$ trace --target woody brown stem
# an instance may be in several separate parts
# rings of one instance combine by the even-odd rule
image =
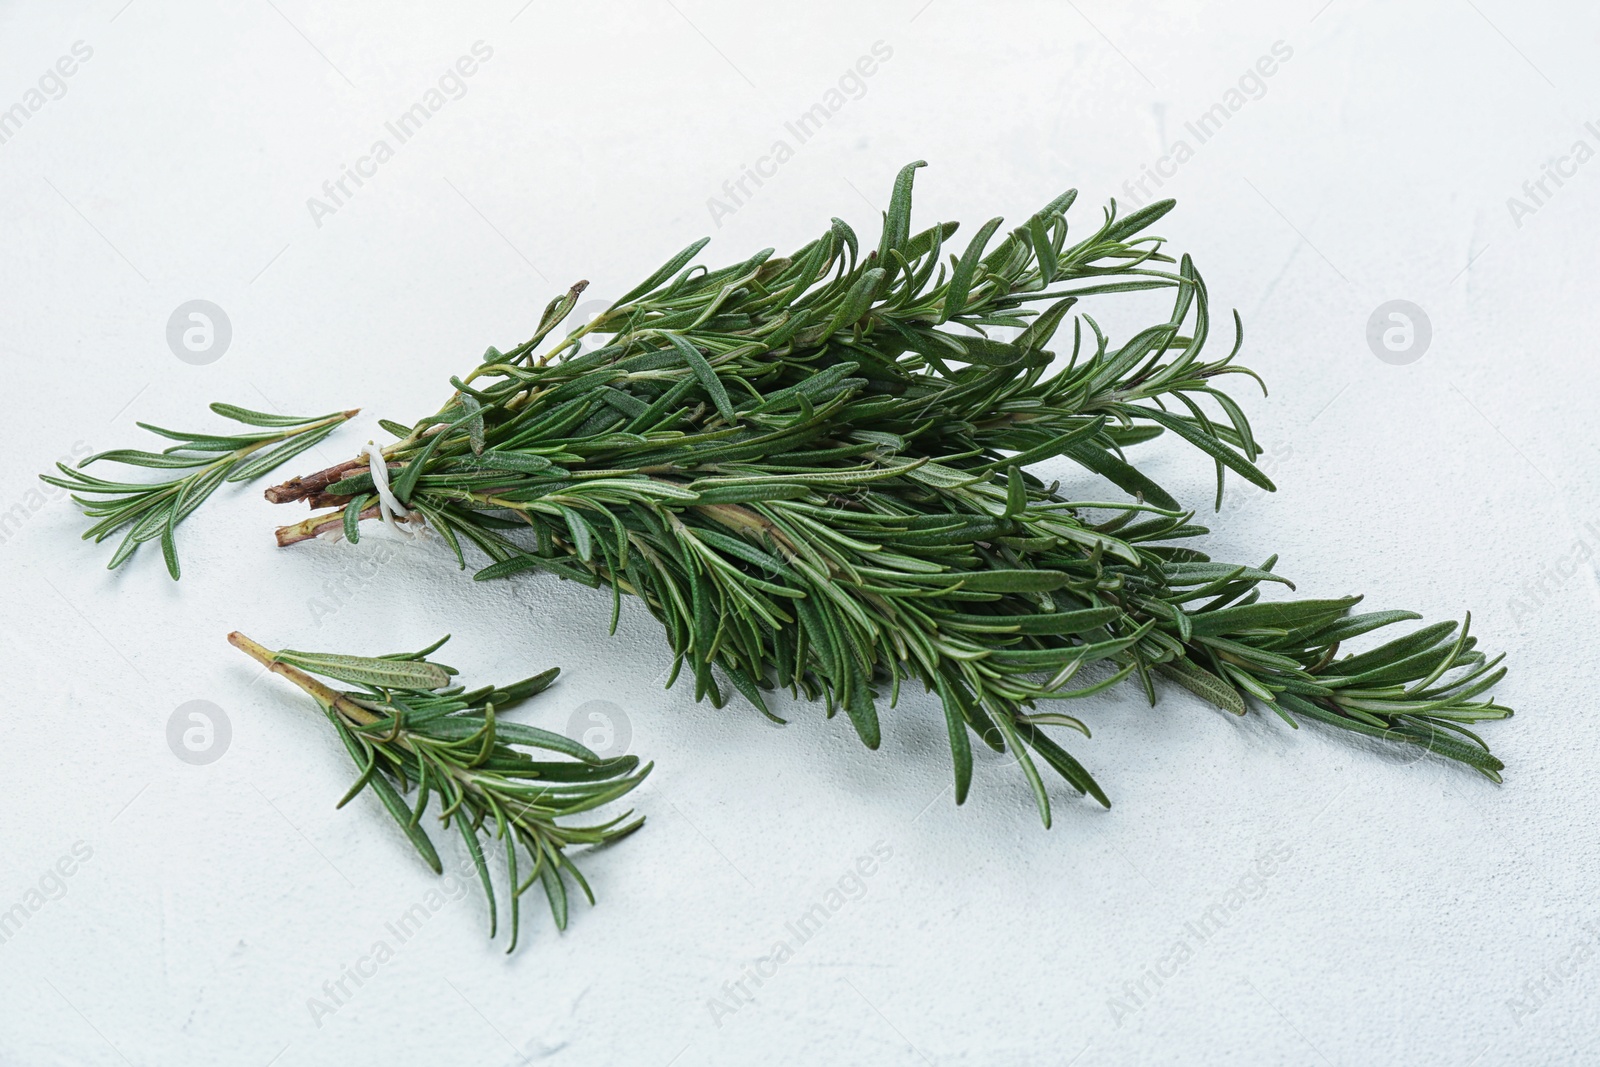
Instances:
[[[326,513],[311,516],[301,522],[277,528],[275,532],[278,546],[284,547],[314,538],[326,531],[343,527],[343,514],[338,512],[330,514]],[[359,520],[379,517],[382,509],[376,504],[360,511]]]
[[[317,510],[329,508],[342,508],[353,498],[347,495],[343,495],[326,492],[319,492],[306,498],[306,502],[312,510]]]
[[[368,458],[364,456],[332,466],[306,476],[296,476],[281,484],[269,487],[264,493],[265,498],[271,503],[284,503],[296,501],[319,493],[328,486],[340,480],[350,473],[369,466]]]

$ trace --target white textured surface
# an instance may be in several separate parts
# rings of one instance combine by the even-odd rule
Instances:
[[[758,5],[724,2],[361,4],[107,0],[0,9],[0,109],[81,39],[94,54],[0,149],[0,342],[8,399],[0,462],[5,706],[0,910],[22,901],[75,842],[93,853],[0,949],[0,1064],[627,1063],[728,1064],[1593,1063],[1600,1059],[1597,751],[1595,550],[1600,547],[1593,263],[1600,164],[1587,164],[1519,227],[1505,202],[1599,120],[1591,6],[1480,1],[1177,4],[901,2]],[[1128,690],[1084,702],[1095,737],[1074,746],[1117,802],[1103,813],[1056,786],[1057,827],[1041,831],[1019,777],[990,758],[964,810],[950,804],[941,726],[924,698],[891,715],[878,754],[807,707],[786,730],[658,688],[665,646],[636,604],[607,641],[604,597],[545,579],[476,587],[433,546],[272,548],[273,509],[253,489],[225,493],[181,532],[187,577],[174,587],[151,552],[112,575],[68,502],[37,497],[33,475],[63,453],[136,443],[135,419],[191,427],[212,398],[302,413],[362,404],[369,413],[321,453],[330,463],[376,432],[377,415],[411,419],[483,347],[521,339],[547,298],[578,276],[613,296],[695,236],[714,231],[716,260],[800,244],[838,213],[871,234],[896,167],[920,157],[919,219],[1020,217],[1071,185],[1087,219],[1279,40],[1294,54],[1167,185],[1181,205],[1160,229],[1197,258],[1219,309],[1237,305],[1272,398],[1247,400],[1282,491],[1236,495],[1213,524],[1218,556],[1255,559],[1277,550],[1303,591],[1473,618],[1487,645],[1513,653],[1503,696],[1519,716],[1486,732],[1509,769],[1500,789],[1456,767],[1380,754],[1325,731],[1226,717],[1175,691],[1152,711]],[[234,627],[269,643],[383,652],[454,632],[447,660],[486,680],[560,663],[567,673],[528,717],[558,727],[594,697],[626,707],[635,749],[659,764],[640,800],[647,831],[586,865],[602,899],[558,937],[533,897],[525,946],[511,959],[488,941],[476,889],[448,904],[320,1027],[306,1003],[438,883],[366,800],[335,813],[350,769],[307,706],[222,643]],[[347,204],[316,226],[305,204],[479,40],[494,54]],[[716,228],[706,205],[879,40],[893,55],[752,200]],[[744,1007],[716,1021],[708,1008],[876,844],[892,854]],[[1436,336],[1421,362],[1391,367],[1366,349],[1367,315],[1395,296],[1424,306]],[[180,763],[164,740],[167,717],[191,699],[215,701],[232,721],[231,748],[208,767]],[[232,348],[209,367],[179,362],[164,341],[174,306],[211,299],[232,318]],[[1208,499],[1206,465],[1174,449],[1161,477],[1196,501]],[[1114,1005],[1153,966],[1172,975],[1125,1018]],[[1229,921],[1204,941],[1186,930],[1220,902]]]

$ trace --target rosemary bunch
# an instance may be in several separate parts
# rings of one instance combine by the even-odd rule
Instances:
[[[971,780],[970,734],[1017,757],[1049,822],[1048,801],[1030,752],[1105,804],[1090,774],[1040,727],[1079,721],[1035,710],[1039,701],[1087,695],[1136,673],[1153,700],[1156,669],[1234,712],[1251,696],[1293,714],[1433,749],[1493,776],[1501,767],[1464,724],[1510,712],[1478,697],[1502,674],[1453,623],[1424,629],[1351,660],[1334,661],[1340,642],[1415,617],[1406,612],[1350,616],[1354,600],[1257,603],[1271,569],[1223,565],[1173,541],[1202,534],[1174,499],[1127,460],[1125,448],[1170,431],[1214,460],[1220,499],[1226,469],[1269,489],[1246,416],[1216,380],[1235,373],[1239,339],[1223,359],[1204,358],[1210,323],[1205,285],[1187,256],[1176,262],[1143,230],[1171,207],[1167,201],[1119,220],[1113,203],[1094,232],[1069,246],[1065,193],[990,249],[999,220],[988,222],[960,255],[940,262],[953,222],[908,236],[913,165],[900,172],[878,248],[861,257],[855,234],[841,221],[792,256],[773,260],[770,250],[721,271],[687,266],[704,242],[690,246],[597,319],[535,354],[577,300],[581,285],[550,305],[532,339],[506,353],[492,349],[439,412],[408,426],[384,423],[400,439],[383,450],[394,493],[442,534],[463,562],[468,541],[491,558],[480,580],[536,568],[612,591],[614,623],[622,592],[640,596],[665,626],[677,663],[693,671],[697,696],[724,701],[714,669],[766,713],[763,690],[782,686],[844,709],[869,747],[880,741],[875,688],[914,679],[940,694],[961,801]],[[283,545],[339,527],[353,540],[378,504],[366,459],[273,487],[267,497],[341,508],[278,531]],[[1172,311],[1115,347],[1079,301],[1153,289],[1172,290]],[[1027,472],[1032,463],[1064,455],[1135,497],[1128,505],[1072,500]],[[1073,348],[1063,367],[1048,346],[1071,315]],[[1112,667],[1106,678],[1072,688],[1073,678],[1098,661]],[[584,356],[577,342],[595,331],[610,335],[605,346]]]
[[[212,412],[260,431],[226,435],[172,431],[141,422],[140,428],[179,443],[157,453],[133,449],[116,449],[89,456],[73,467],[58,462],[59,475],[40,475],[42,481],[69,490],[88,516],[98,519],[82,537],[99,542],[130,526],[107,566],[112,570],[128,560],[142,543],[159,539],[167,570],[175,581],[181,576],[175,538],[175,528],[224,483],[252,481],[319,443],[358,411],[352,410],[314,418],[271,415],[220,402],[210,405]],[[185,470],[194,472],[157,483],[114,482],[85,473],[82,468],[99,461],[159,470]]]
[[[842,221],[789,257],[773,258],[772,248],[720,271],[687,266],[706,242],[691,244],[601,315],[537,356],[538,346],[573,309],[587,282],[549,304],[533,337],[504,354],[492,347],[441,412],[410,427],[385,423],[401,440],[383,451],[397,460],[428,452],[429,438],[451,427],[481,451],[491,418],[501,446],[529,450],[546,440],[591,439],[587,451],[672,471],[778,453],[856,424],[927,452],[1016,449],[1026,463],[1062,453],[1149,501],[1176,509],[1178,503],[1121,459],[1120,448],[1171,430],[1265,489],[1273,485],[1251,462],[1258,452],[1241,408],[1213,383],[1226,374],[1254,375],[1227,357],[1206,364],[1199,358],[1210,328],[1203,283],[1186,256],[1174,271],[1158,237],[1140,234],[1174,206],[1169,199],[1118,219],[1114,200],[1096,231],[1068,247],[1066,214],[1077,194],[1067,191],[993,247],[988,246],[1002,220],[991,219],[947,268],[939,259],[957,224],[945,222],[907,238],[916,163],[899,175],[879,249],[860,256],[857,234]],[[1087,297],[1168,288],[1177,292],[1173,313],[1113,349],[1092,315],[1074,316],[1073,363],[1064,373],[1045,377],[1055,355],[1045,347],[1078,301]],[[364,461],[354,461],[268,491],[274,501],[311,498]],[[584,336],[611,334],[603,349],[577,357]],[[855,387],[863,402],[812,413]],[[1214,399],[1226,422],[1202,412],[1196,398]],[[987,336],[993,330],[1021,330],[1010,342]],[[1080,361],[1086,325],[1095,350]],[[1159,398],[1177,399],[1184,413],[1166,411]],[[880,442],[852,442],[862,454]],[[1192,334],[1182,332],[1192,307]]]
[[[497,934],[498,916],[495,889],[479,836],[500,841],[505,853],[511,929],[509,952],[516,948],[520,924],[519,897],[537,881],[542,885],[558,928],[566,929],[569,876],[593,905],[591,887],[565,852],[570,845],[606,845],[631,833],[643,823],[629,812],[595,825],[575,826],[559,822],[621,798],[639,785],[652,768],[630,755],[606,760],[564,735],[498,719],[496,715],[546,689],[560,672],[555,668],[506,687],[486,686],[469,691],[451,682],[456,670],[427,659],[447,638],[419,652],[378,657],[268,650],[237,631],[229,635],[229,642],[314,697],[362,773],[338,804],[339,808],[370,787],[434,873],[443,873],[440,858],[422,822],[432,796],[440,799],[439,821],[458,830],[475,865],[490,908],[490,938]],[[358,686],[356,691],[334,691],[311,673]],[[519,874],[519,849],[531,862],[525,878]],[[568,759],[535,758],[521,749],[552,753]],[[417,799],[409,806],[400,795],[415,789]]]

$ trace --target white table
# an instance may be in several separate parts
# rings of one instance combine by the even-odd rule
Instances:
[[[744,1064],[1583,1063],[1600,1058],[1595,551],[1600,550],[1593,273],[1600,163],[1564,160],[1577,140],[1600,149],[1592,7],[1504,3],[1161,4],[1141,15],[1108,3],[817,3],[782,10],[708,0],[603,5],[100,2],[0,11],[0,132],[0,347],[7,397],[0,465],[0,650],[6,679],[0,908],[25,907],[0,950],[0,1064],[376,1063]],[[608,598],[546,578],[476,585],[433,542],[273,547],[274,509],[252,488],[227,490],[180,531],[186,576],[174,586],[152,548],[114,574],[63,496],[38,497],[34,475],[60,456],[141,442],[134,420],[201,428],[211,399],[307,414],[362,404],[366,412],[304,468],[345,458],[387,417],[415,419],[484,348],[525,338],[544,302],[579,276],[613,297],[694,237],[711,232],[714,261],[798,246],[841,214],[871,238],[895,170],[924,159],[916,219],[1022,217],[1072,185],[1083,225],[1152,167],[1181,206],[1159,229],[1196,258],[1219,311],[1238,306],[1270,399],[1243,391],[1281,492],[1235,491],[1212,525],[1217,556],[1254,562],[1274,551],[1307,596],[1367,592],[1369,605],[1472,618],[1487,648],[1512,652],[1502,697],[1519,715],[1485,732],[1508,766],[1505,786],[1259,714],[1238,722],[1173,689],[1155,710],[1126,688],[1081,704],[1096,736],[1072,746],[1116,800],[1102,813],[1056,782],[1057,826],[1041,830],[1020,776],[990,757],[964,809],[952,806],[942,723],[922,694],[889,715],[879,753],[807,705],[780,731],[739,703],[719,712],[658,685],[668,657],[653,621],[634,603],[607,640]],[[517,955],[490,941],[475,886],[445,902],[330,1012],[312,1010],[406,910],[440,888],[370,799],[333,810],[353,772],[309,704],[226,646],[235,627],[268,644],[380,653],[456,634],[444,657],[472,678],[509,680],[556,663],[567,673],[523,718],[562,729],[586,701],[612,701],[656,771],[638,797],[647,830],[585,865],[602,899],[557,936],[535,891]],[[1393,365],[1368,350],[1367,318],[1391,298],[1419,304],[1433,329],[1423,358]],[[168,749],[167,721],[192,699],[221,707],[232,733],[221,759],[192,766]],[[167,345],[168,316],[195,298],[222,308],[232,337],[215,362],[184,362]],[[1199,505],[1210,499],[1210,466],[1183,448],[1159,446],[1151,469]],[[801,945],[786,926],[822,901],[828,916]],[[1528,198],[1547,161],[1568,175]]]

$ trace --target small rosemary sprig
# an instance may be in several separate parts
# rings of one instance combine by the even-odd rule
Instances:
[[[494,885],[479,837],[500,841],[505,851],[511,930],[509,952],[516,948],[520,925],[519,897],[537,881],[543,886],[557,927],[566,928],[568,913],[567,877],[571,877],[592,905],[591,887],[565,852],[572,845],[607,845],[637,830],[644,822],[630,811],[596,825],[574,826],[558,821],[597,808],[632,792],[652,769],[631,755],[606,759],[561,734],[499,719],[497,714],[546,689],[559,673],[557,667],[509,686],[467,689],[452,682],[456,669],[427,659],[448,637],[418,652],[377,657],[270,650],[235,631],[228,641],[313,697],[323,709],[361,773],[338,807],[370,788],[435,873],[443,872],[440,858],[422,822],[432,796],[440,799],[439,821],[458,830],[476,867],[489,906],[491,939],[497,934],[498,914]],[[361,687],[354,691],[337,691],[311,677],[312,673]],[[519,876],[519,849],[532,863],[524,880]],[[569,758],[537,759],[518,749],[536,750]],[[400,796],[415,789],[415,803],[409,806]]]
[[[40,475],[43,482],[72,491],[74,501],[96,521],[82,536],[99,542],[131,525],[107,566],[112,570],[128,560],[142,543],[159,539],[167,570],[175,581],[181,574],[174,529],[224,483],[249,481],[265,474],[326,438],[336,427],[358,413],[352,410],[314,418],[271,415],[220,402],[209,406],[214,413],[243,424],[262,428],[260,432],[225,435],[189,433],[138,423],[145,430],[179,443],[158,453],[132,449],[116,449],[89,456],[73,467],[57,462],[61,475]],[[80,469],[99,461],[153,469],[193,471],[165,482],[147,483],[115,482],[90,475]]]

